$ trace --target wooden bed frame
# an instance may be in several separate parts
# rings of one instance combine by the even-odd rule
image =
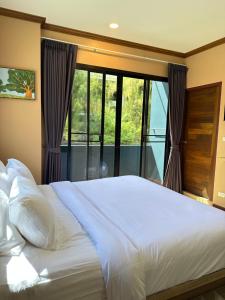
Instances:
[[[225,269],[222,269],[218,271],[204,276],[198,279],[189,281],[184,283],[165,290],[159,292],[149,296],[147,296],[146,300],[162,300],[171,299],[178,300],[191,299],[194,297],[196,297],[213,290],[223,286],[225,286]]]

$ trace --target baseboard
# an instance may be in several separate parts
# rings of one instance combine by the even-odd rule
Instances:
[[[221,205],[213,204],[213,208],[214,207],[225,211],[225,207],[219,206]]]

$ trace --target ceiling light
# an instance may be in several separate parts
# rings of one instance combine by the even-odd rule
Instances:
[[[116,23],[112,23],[108,26],[112,29],[116,29],[120,26]]]

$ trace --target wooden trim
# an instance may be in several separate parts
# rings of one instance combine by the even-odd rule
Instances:
[[[184,56],[186,58],[191,56],[202,52],[210,49],[223,44],[225,43],[225,37],[222,38],[217,40],[200,47],[192,50],[188,52],[185,53]]]
[[[191,299],[198,296],[215,289],[221,287],[225,284],[225,268],[220,270],[212,273],[195,280],[191,280],[173,287],[167,289],[149,296],[147,296],[146,300],[165,300],[174,299],[178,300]]]
[[[219,121],[220,112],[221,106],[221,96],[222,86],[222,82],[214,82],[216,83],[212,83],[199,86],[193,87],[186,89],[186,92],[190,92],[203,89],[205,88],[216,87],[219,89],[217,105],[216,110],[216,122],[215,141],[215,145],[213,150],[212,167],[212,171],[210,177],[211,182],[213,182],[212,187],[212,192],[211,197],[212,199],[207,199],[212,202],[214,190],[215,169],[216,167],[216,158],[218,139]],[[187,93],[186,96],[187,98]]]
[[[221,89],[222,85],[222,82],[217,82],[213,83],[202,85],[189,88],[185,89],[188,91],[192,91],[197,90],[204,88],[215,87],[220,87]]]
[[[225,207],[219,206],[221,205],[213,204],[213,208],[214,207],[221,210],[225,211]]]
[[[47,23],[43,23],[45,24],[42,24],[42,29],[43,29],[56,32],[73,35],[94,40],[99,40],[97,41],[105,42],[122,46],[125,46],[130,48],[134,48],[142,50],[154,52],[162,54],[174,56],[184,58],[185,54],[180,52],[164,49],[133,42],[115,38],[107,36],[97,34],[70,28],[60,26]]]
[[[216,113],[216,127],[215,138],[214,151],[214,155],[212,163],[213,171],[211,175],[212,187],[212,199],[210,200],[213,200],[214,189],[215,183],[215,179],[216,163],[216,159],[217,149],[218,141],[219,123],[220,114],[221,104],[221,98],[222,86],[222,82],[218,82],[210,85],[212,86],[210,87],[214,86],[218,88],[219,89],[218,96],[219,98],[217,102]]]
[[[46,20],[46,18],[44,17],[34,15],[12,10],[1,7],[0,8],[0,15],[1,15],[14,18],[25,20],[25,21],[29,21],[37,23],[44,24]]]
[[[114,44],[131,48],[134,48],[142,50],[149,51],[161,54],[169,55],[177,57],[186,58],[191,56],[202,52],[217,46],[225,43],[225,37],[215,41],[208,44],[192,50],[185,53],[161,48],[142,44],[120,39],[88,32],[74,29],[56,25],[52,24],[46,23],[46,18],[44,17],[34,15],[0,7],[0,15],[6,16],[33,22],[41,24],[41,28],[51,31],[63,33],[91,39]]]

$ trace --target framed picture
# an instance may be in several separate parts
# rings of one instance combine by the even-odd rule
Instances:
[[[35,100],[35,71],[17,69],[2,67],[0,67],[0,98],[11,98],[18,99],[31,100]]]

